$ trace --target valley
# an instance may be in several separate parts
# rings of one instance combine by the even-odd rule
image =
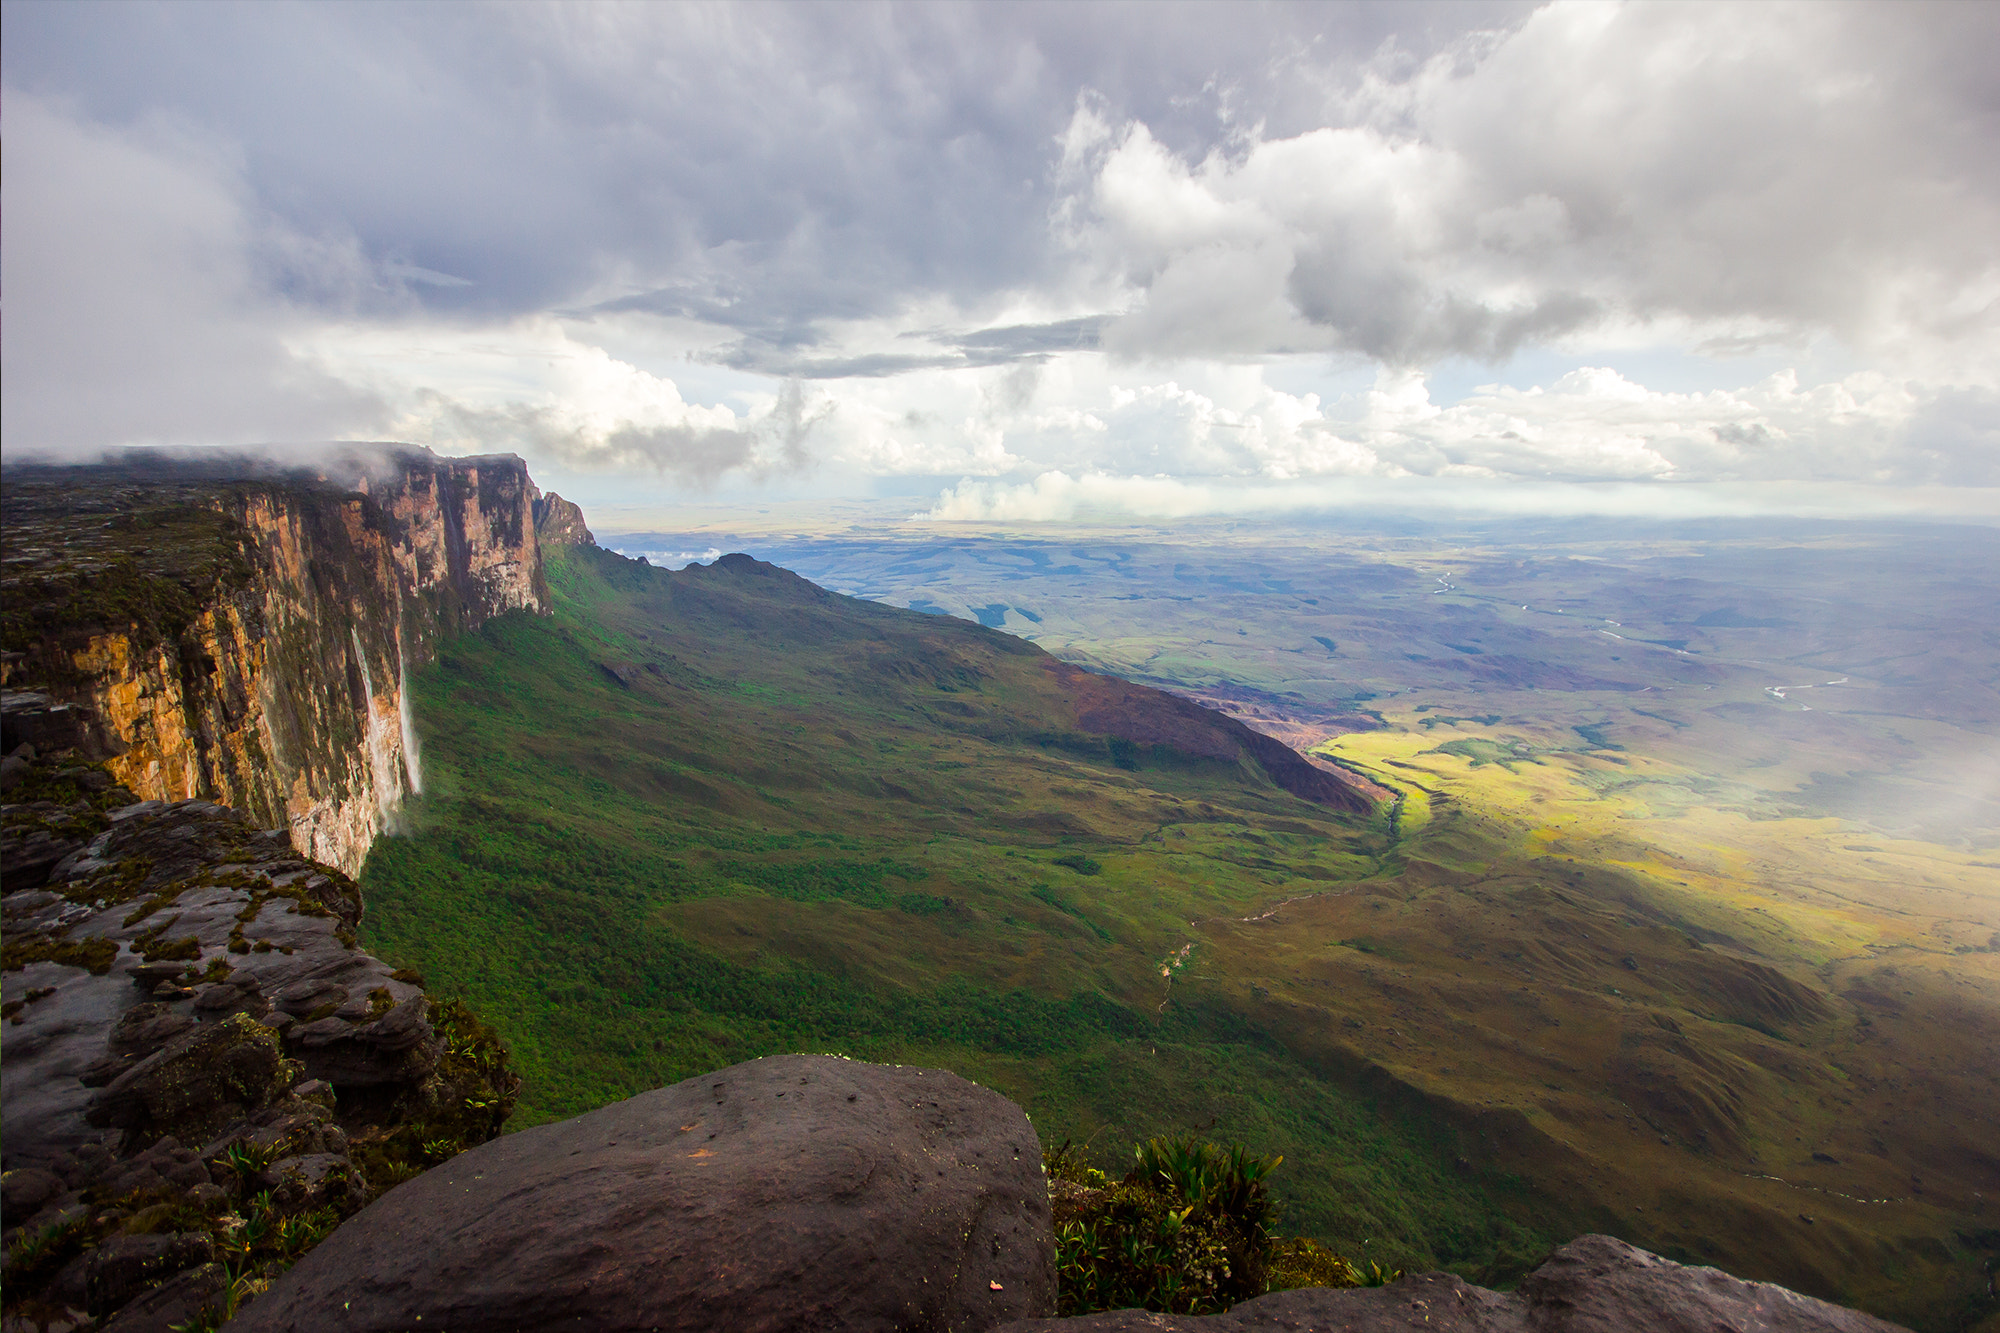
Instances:
[[[407,807],[407,835],[378,843],[365,870],[366,939],[449,993],[480,997],[527,1079],[516,1126],[552,1119],[767,1051],[810,1049],[949,1067],[1018,1098],[1049,1142],[1088,1141],[1114,1163],[1138,1136],[1202,1125],[1287,1154],[1291,1223],[1402,1263],[1530,1264],[1566,1224],[1557,1208],[1507,1208],[1507,1189],[1459,1175],[1433,1118],[1369,1090],[1333,1087],[1220,998],[1185,991],[1197,921],[1264,911],[1270,901],[1375,874],[1394,851],[1383,816],[1296,798],[1240,753],[1200,755],[1201,733],[1167,746],[1084,731],[1053,662],[1004,634],[831,597],[790,575],[745,561],[671,575],[590,548],[549,554],[554,620],[508,617],[454,642],[434,669],[411,676],[425,748],[426,796]]]
[[[1990,535],[1901,554],[1927,571],[1922,598],[1857,576],[1884,557],[1850,532],[1805,533],[1791,549],[1739,538],[1625,552],[1600,532],[1545,560],[1430,533],[1259,545],[1191,524],[1198,542],[1094,534],[1061,553],[1016,534],[727,534],[759,555],[930,617],[835,597],[747,559],[666,572],[584,547],[548,558],[553,620],[506,617],[454,642],[412,682],[427,788],[365,867],[369,945],[468,999],[506,1034],[528,1079],[517,1124],[547,1120],[764,1051],[811,1049],[951,1067],[1021,1101],[1048,1143],[1073,1137],[1110,1166],[1137,1136],[1195,1125],[1285,1156],[1286,1223],[1357,1255],[1505,1280],[1560,1238],[1588,1228],[1942,1330],[1980,1318],[1996,1237],[2000,924],[1992,827],[1993,652],[1978,612]],[[1008,636],[1019,633],[1066,660],[1182,691],[1306,750],[1380,804],[1295,796],[1251,755],[1123,706],[1111,678],[1064,672]],[[627,550],[704,549],[722,538],[698,530],[604,539]],[[1831,577],[1848,605],[1808,615]]]

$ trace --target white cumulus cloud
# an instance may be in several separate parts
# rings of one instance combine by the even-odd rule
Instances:
[[[1138,120],[1113,127],[1095,100],[1080,102],[1063,148],[1080,191],[1062,211],[1080,253],[1130,291],[1133,309],[1105,331],[1105,346],[1130,357],[1258,355],[1313,347],[1411,367],[1454,355],[1504,360],[1520,347],[1654,322],[1720,345],[1800,344],[1821,333],[1920,366],[1971,343],[1990,364],[2000,323],[2000,177],[1989,150],[1997,120],[1981,74],[1950,43],[1991,48],[2000,26],[1982,5],[1902,9],[1820,5],[1678,6],[1559,3],[1542,7],[1511,33],[1471,34],[1407,74],[1386,58],[1331,110],[1339,121],[1298,133],[1217,144],[1193,160],[1169,150]]]

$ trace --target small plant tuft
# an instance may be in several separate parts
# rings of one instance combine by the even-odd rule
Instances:
[[[1274,1243],[1268,1229],[1277,1212],[1266,1182],[1283,1158],[1257,1156],[1238,1145],[1222,1146],[1193,1133],[1136,1143],[1133,1168],[1117,1184],[1084,1161],[1082,1151],[1069,1141],[1044,1155],[1057,1231],[1058,1307],[1062,1315],[1138,1307],[1169,1313],[1200,1314],[1218,1311],[1269,1290]]]
[[[1272,1236],[1277,1210],[1267,1182],[1284,1158],[1255,1155],[1240,1145],[1221,1145],[1191,1133],[1136,1143],[1133,1168],[1117,1183],[1087,1162],[1083,1148],[1068,1140],[1043,1154],[1057,1237],[1058,1313],[1064,1316],[1138,1307],[1165,1313],[1205,1314],[1275,1289],[1374,1286],[1401,1276],[1373,1266],[1366,1272],[1312,1238]]]

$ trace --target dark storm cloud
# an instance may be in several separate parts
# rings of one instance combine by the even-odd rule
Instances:
[[[1603,313],[1599,302],[1575,292],[1552,292],[1523,305],[1501,308],[1448,291],[1442,293],[1422,275],[1394,262],[1370,262],[1358,247],[1320,242],[1303,249],[1296,259],[1287,288],[1292,304],[1307,319],[1333,330],[1336,346],[1391,365],[1425,365],[1454,354],[1494,362],[1505,361],[1524,345],[1585,327]]]
[[[1162,142],[1146,122],[1083,108],[1073,138],[1085,186],[1072,212],[1081,244],[1145,296],[1104,340],[1125,355],[1253,356],[1292,346],[1350,352],[1393,365],[1425,367],[1452,356],[1503,362],[1522,347],[1608,327],[1707,325],[1705,346],[1726,353],[1800,344],[1827,333],[1874,354],[1919,339],[1946,344],[1994,332],[1999,270],[1990,238],[2000,227],[2000,79],[1965,52],[2000,49],[2000,9],[1993,6],[1550,4],[1504,34],[1477,35],[1400,77],[1373,67],[1321,127],[1287,137],[1264,129],[1233,153],[1195,158]]]

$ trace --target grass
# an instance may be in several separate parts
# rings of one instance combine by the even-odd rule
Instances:
[[[1498,724],[1443,747],[1408,713],[1381,730],[1327,742],[1344,764],[1430,791],[1432,834],[1411,844],[1399,901],[1346,899],[1299,923],[1373,955],[1329,963],[1302,941],[1243,940],[1258,966],[1294,979],[1282,993],[1309,1005],[1321,985],[1353,997],[1358,1040],[1411,1083],[1463,1104],[1517,1114],[1566,1151],[1547,1158],[1546,1174],[1611,1207],[1608,1228],[1659,1251],[1867,1307],[1916,1328],[1957,1328],[1953,1291],[1972,1301],[1990,1253],[1970,1244],[1992,1173],[1989,1153],[1964,1135],[2000,1093],[1990,1059],[2000,968],[1970,944],[1989,908],[1978,851],[1883,837],[1857,846],[1855,828],[1835,819],[1760,816],[1727,782],[1649,753],[1585,753],[1555,725]],[[1531,764],[1481,762],[1517,749],[1536,751]],[[1249,966],[1243,954],[1220,953],[1217,968]],[[1857,1264],[1852,1247],[1866,1243],[1879,1261]],[[1378,987],[1394,983],[1404,999],[1387,1005]]]
[[[1434,727],[1398,711],[1330,748],[1402,799],[1371,817],[1335,816],[1276,791],[1255,769],[1143,746],[1117,750],[1084,725],[1030,648],[963,621],[832,598],[767,566],[659,571],[584,550],[551,561],[555,616],[506,618],[453,642],[413,683],[428,772],[406,836],[379,842],[365,873],[369,945],[490,1017],[528,1077],[518,1124],[537,1123],[766,1052],[806,1049],[953,1068],[1026,1106],[1046,1142],[1127,1144],[1194,1127],[1287,1163],[1272,1187],[1284,1226],[1370,1269],[1452,1267],[1487,1283],[1509,1279],[1579,1230],[1606,1230],[1665,1253],[1866,1307],[1920,1329],[1948,1327],[1939,1310],[1982,1287],[1976,1191],[2000,1186],[1971,1126],[2000,1093],[1980,1042],[1994,1030],[1980,884],[1982,856],[1872,835],[1861,854],[1853,827],[1783,815],[1758,793],[1649,751],[1595,749],[1566,715],[1499,717],[1462,704]]]
[[[948,1067],[1008,1093],[1028,1109],[1045,1139],[1129,1144],[1195,1124],[1291,1163],[1274,1193],[1290,1228],[1406,1266],[1514,1267],[1536,1258],[1549,1240],[1504,1182],[1484,1183],[1453,1168],[1450,1135],[1415,1108],[1342,1086],[1202,983],[1164,985],[1157,960],[1201,938],[1191,921],[1248,914],[1276,896],[1319,891],[1378,871],[1389,848],[1385,817],[1333,816],[1284,794],[1243,766],[1188,762],[1154,747],[1113,749],[1066,719],[1037,653],[966,623],[830,598],[788,578],[700,569],[673,575],[584,549],[551,558],[554,617],[509,616],[446,646],[436,666],[412,679],[424,742],[426,796],[407,810],[407,835],[378,842],[364,871],[365,944],[467,1002],[499,1031],[526,1080],[514,1126],[544,1122],[760,1054],[805,1049]]]

